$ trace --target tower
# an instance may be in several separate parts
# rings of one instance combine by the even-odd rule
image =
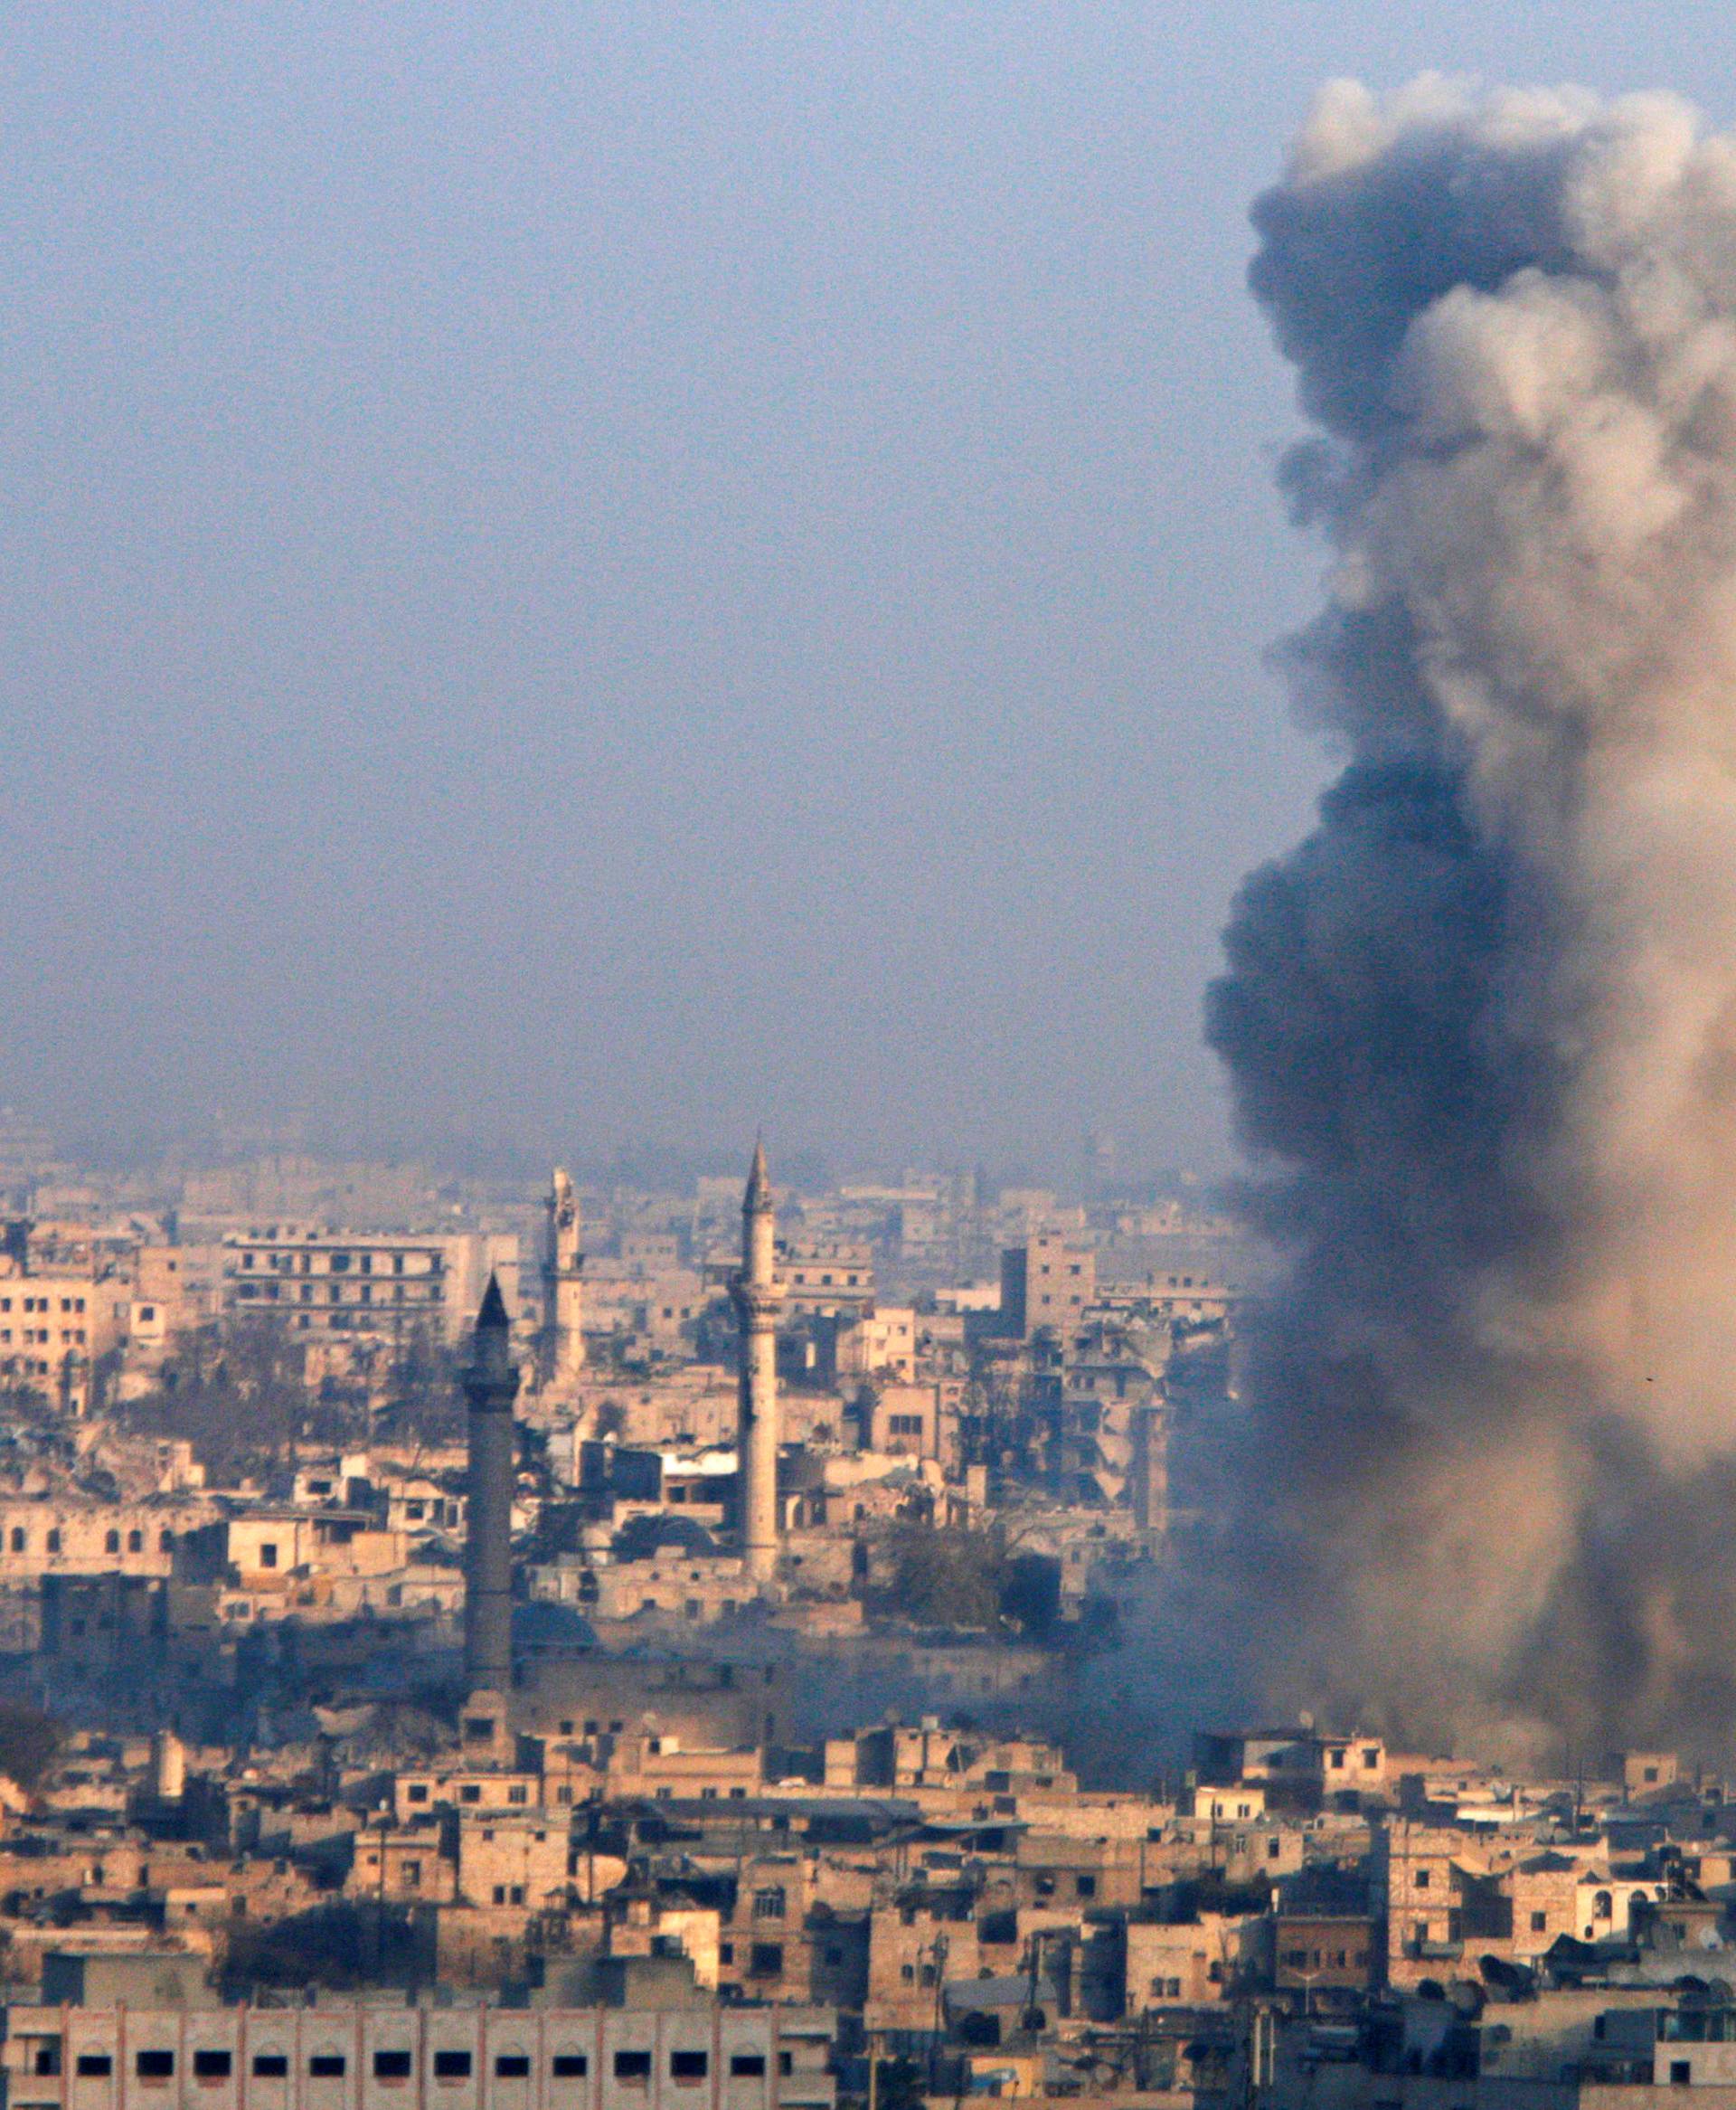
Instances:
[[[556,1168],[545,1205],[549,1217],[543,1268],[544,1287],[542,1379],[546,1386],[560,1386],[576,1378],[584,1365],[582,1254],[580,1249],[580,1211],[570,1178],[564,1168]]]
[[[496,1278],[492,1273],[476,1323],[472,1358],[462,1379],[467,1401],[468,1462],[465,1642],[467,1689],[507,1693],[511,1686],[512,1505],[515,1471],[514,1409],[520,1373],[511,1362],[508,1317]]]
[[[776,1371],[776,1320],[780,1294],[775,1279],[773,1202],[762,1141],[757,1144],[743,1202],[742,1266],[731,1285],[741,1333],[738,1434],[738,1518],[740,1537],[748,1572],[757,1581],[769,1581],[775,1574],[778,1558],[777,1471],[780,1433]]]

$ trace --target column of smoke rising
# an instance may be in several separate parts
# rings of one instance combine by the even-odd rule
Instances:
[[[1348,759],[1306,842],[1244,884],[1227,935],[1229,971],[1210,994],[1209,1036],[1229,1064],[1257,1210],[1288,1253],[1287,1273],[1250,1346],[1254,1450],[1239,1543],[1266,1604],[1270,1697],[1315,1700],[1406,1734],[1722,1737],[1736,1715],[1736,147],[1674,100],[1473,90],[1429,79],[1384,101],[1344,83],[1322,95],[1278,186],[1259,201],[1253,278],[1316,432],[1284,470],[1298,516],[1323,528],[1335,554],[1329,606],[1285,654],[1301,708]]]

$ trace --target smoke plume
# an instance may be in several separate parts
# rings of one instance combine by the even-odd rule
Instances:
[[[1209,1036],[1230,1067],[1258,1216],[1288,1255],[1282,1286],[1254,1328],[1248,1376],[1257,1436],[1239,1539],[1260,1591],[1269,1689],[1414,1736],[1531,1731],[1533,1740],[1675,1737],[1724,1749],[1736,1712],[1736,148],[1672,99],[1475,90],[1430,78],[1385,100],[1344,83],[1322,94],[1278,185],[1258,201],[1252,277],[1316,431],[1282,472],[1298,518],[1323,530],[1334,556],[1328,607],[1284,652],[1300,709],[1346,756],[1309,837],[1244,883],[1226,937],[1230,970],[1210,992]]]

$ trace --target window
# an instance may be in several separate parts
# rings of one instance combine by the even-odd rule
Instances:
[[[118,1554],[121,1547],[120,1534],[118,1530],[110,1529],[105,1533],[104,1551],[108,1554]]]
[[[1530,1916],[1530,1925],[1533,1932],[1542,1933],[1547,1930],[1548,1920],[1546,1911],[1533,1910]]]
[[[268,1569],[274,1569],[278,1566],[278,1550],[276,1542],[266,1542],[261,1544],[259,1550],[261,1567]]]
[[[429,1798],[429,1785],[424,1783],[414,1783],[408,1786],[406,1792],[406,1801],[412,1804],[426,1804]]]
[[[584,2078],[588,2074],[588,2055],[581,2052],[558,2051],[553,2054],[551,2063],[552,2076],[557,2079]]]
[[[58,1528],[49,1529],[47,1536],[47,1551],[51,1554],[58,1554],[61,1548],[61,1534]]]
[[[1686,2060],[1671,2060],[1669,2069],[1669,2081],[1671,2086],[1688,2086],[1691,2080],[1691,2063]]]
[[[142,2080],[161,2081],[173,2077],[175,2068],[175,2053],[171,2048],[140,2049],[136,2055],[136,2075]]]
[[[766,2070],[765,2055],[755,2052],[738,2052],[731,2055],[729,2071],[731,2078],[755,2078],[763,2077]]]
[[[61,2073],[61,2042],[58,2037],[41,2040],[37,2043],[31,2069],[37,2077],[57,2077]]]
[[[786,1911],[786,1892],[781,1886],[774,1886],[757,1890],[754,1895],[752,1907],[753,1916],[756,1919],[783,1920]]]
[[[228,2078],[232,2072],[232,2055],[227,2048],[203,2048],[194,2050],[193,2058],[193,2071],[196,2079],[213,2080]]]
[[[495,2056],[494,2069],[495,2077],[501,2078],[527,2078],[532,2066],[528,2056],[519,2053],[501,2053]]]
[[[769,1978],[781,1976],[784,1967],[784,1951],[781,1944],[756,1943],[751,1946],[749,1968],[750,1976]]]
[[[614,2055],[613,2069],[615,2079],[630,2085],[642,2086],[648,2082],[651,2072],[652,2056],[649,2051],[618,2050]]]
[[[1076,1877],[1076,1894],[1081,1898],[1091,1898],[1097,1895],[1097,1878],[1094,1874],[1081,1873]]]
[[[709,2057],[704,2050],[674,2050],[670,2056],[670,2076],[677,2083],[690,2085],[704,2079],[709,2073]]]
[[[24,1552],[27,1543],[25,1531],[21,1528],[14,1527],[12,1530],[10,1539],[11,1550],[14,1552]]]
[[[1414,1887],[1419,1889],[1430,1888],[1430,1871],[1427,1867],[1416,1870],[1414,1877]]]
[[[287,2078],[288,2072],[288,2060],[286,2054],[279,2052],[260,2052],[254,2055],[251,2065],[253,2077],[277,2079]]]
[[[76,2059],[75,2070],[77,2077],[89,2078],[108,2077],[112,2074],[112,2058],[108,2053],[80,2053]]]
[[[345,2057],[340,2053],[315,2053],[310,2057],[308,2069],[310,2077],[316,2078],[343,2078],[347,2071]]]
[[[468,2049],[449,2048],[435,2051],[433,2058],[433,2073],[437,2081],[455,2081],[469,2078],[473,2066],[472,2054]]]
[[[138,1529],[133,1529],[127,1533],[127,1551],[135,1553],[142,1552],[144,1540],[143,1532]]]

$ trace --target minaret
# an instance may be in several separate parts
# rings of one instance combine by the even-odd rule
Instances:
[[[497,1281],[492,1273],[476,1323],[472,1358],[462,1378],[468,1404],[468,1480],[465,1640],[467,1689],[505,1694],[510,1690],[512,1583],[511,1513],[515,1475],[514,1405],[519,1385],[519,1369],[510,1362],[509,1320]]]
[[[582,1254],[580,1249],[580,1211],[570,1178],[564,1168],[556,1168],[546,1204],[549,1218],[543,1270],[544,1308],[543,1384],[559,1387],[575,1379],[584,1366]]]
[[[776,1371],[776,1320],[780,1294],[775,1281],[773,1203],[762,1140],[757,1144],[743,1203],[742,1268],[732,1282],[732,1294],[741,1327],[738,1439],[738,1528],[746,1566],[752,1578],[766,1582],[774,1576],[779,1558],[777,1474],[780,1433]]]

